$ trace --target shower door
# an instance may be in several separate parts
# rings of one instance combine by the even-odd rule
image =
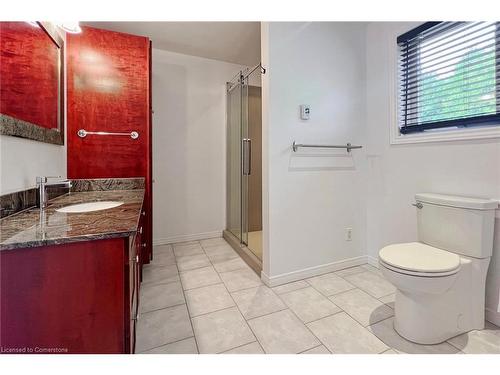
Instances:
[[[227,202],[227,229],[243,243],[248,244],[248,177],[250,173],[250,169],[251,141],[248,137],[248,79],[240,75],[238,82],[227,86]]]

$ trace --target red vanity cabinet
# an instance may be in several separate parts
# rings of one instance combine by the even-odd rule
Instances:
[[[68,34],[66,42],[67,67],[67,176],[71,179],[119,178],[145,177],[145,194],[143,208],[143,233],[140,238],[144,246],[140,255],[141,263],[149,263],[152,256],[152,177],[151,58],[151,46],[148,38],[89,27],[82,27],[82,34]],[[78,136],[78,131],[83,129],[89,132],[105,132],[129,134],[133,131],[138,133],[138,137],[134,139],[126,135],[99,135],[89,134],[84,137]]]
[[[139,305],[139,264],[137,260],[140,238],[135,236],[124,237],[0,251],[0,309],[0,344],[1,348],[24,348],[26,353],[134,353],[136,321]]]

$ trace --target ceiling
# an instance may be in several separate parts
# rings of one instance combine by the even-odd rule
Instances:
[[[161,49],[179,53],[224,61],[242,65],[257,65],[260,60],[260,22],[255,22],[82,22],[83,25],[149,37],[153,43],[153,48]]]

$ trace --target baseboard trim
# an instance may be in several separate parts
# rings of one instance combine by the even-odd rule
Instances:
[[[214,238],[222,237],[222,230],[217,231],[207,232],[201,233],[175,236],[164,238],[158,238],[153,240],[153,246],[160,245],[171,244],[173,243],[191,241],[207,239]]]
[[[489,322],[495,324],[496,326],[500,326],[500,312],[494,310],[490,308],[486,308],[485,311],[485,319]]]
[[[263,270],[261,273],[261,280],[269,287],[273,287],[287,283],[300,280],[311,277],[343,269],[360,265],[367,263],[367,256],[359,256],[357,257],[351,258],[339,261],[303,269],[270,277]]]
[[[367,263],[377,268],[379,268],[379,263],[378,259],[373,257],[369,255],[366,256],[367,260]]]

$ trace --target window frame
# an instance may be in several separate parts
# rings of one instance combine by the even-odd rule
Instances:
[[[390,143],[394,144],[415,143],[458,140],[475,139],[500,138],[500,115],[488,115],[497,117],[488,121],[489,125],[484,127],[476,126],[467,127],[467,124],[473,125],[479,121],[478,118],[464,119],[445,121],[440,122],[438,126],[432,126],[425,131],[405,133],[401,133],[400,124],[399,111],[400,107],[399,86],[399,48],[396,41],[399,36],[407,32],[417,31],[426,28],[426,23],[422,23],[416,27],[396,31],[389,40],[390,46],[389,69],[391,69],[390,96],[391,129],[390,134]],[[500,108],[500,95],[496,89],[496,105]],[[496,64],[496,76],[500,76],[500,67]],[[497,60],[500,52],[500,46],[496,45]],[[497,23],[497,34],[499,31],[500,25]],[[456,129],[455,125],[463,126]],[[500,35],[496,37],[500,40]]]

